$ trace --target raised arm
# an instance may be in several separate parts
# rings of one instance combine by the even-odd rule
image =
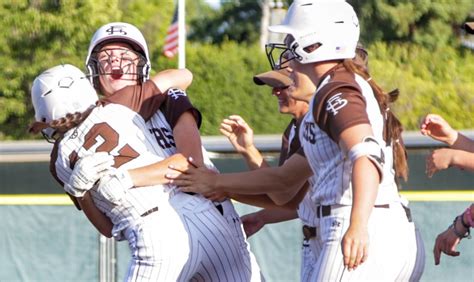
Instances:
[[[462,150],[469,152],[474,153],[474,141],[468,138],[451,127],[447,121],[439,115],[433,114],[427,114],[423,119],[420,126],[420,132],[424,135],[428,136],[434,139],[445,143],[453,149]]]
[[[178,88],[186,90],[192,82],[193,76],[191,72],[187,69],[168,69],[158,73],[154,76],[150,78],[153,81],[160,91],[164,93],[167,89],[172,88]]]
[[[254,143],[253,131],[251,127],[247,124],[243,118],[238,115],[232,115],[227,118],[223,119],[220,126],[220,131],[223,135],[227,137],[230,142],[238,154],[242,155],[247,164],[250,169],[257,169],[263,167],[269,167],[268,163],[266,162],[261,154],[255,146]]]

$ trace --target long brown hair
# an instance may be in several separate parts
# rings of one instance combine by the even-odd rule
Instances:
[[[82,112],[69,113],[64,117],[49,122],[40,121],[42,122],[37,121],[33,122],[29,127],[28,131],[31,133],[38,134],[44,129],[48,128],[52,128],[54,130],[53,139],[61,138],[66,132],[75,127],[79,125],[88,117],[92,110],[93,110],[94,106],[85,111],[81,113]]]
[[[343,60],[344,67],[348,70],[361,76],[368,82],[372,89],[375,97],[379,105],[380,109],[385,121],[384,124],[384,140],[393,147],[393,151],[394,167],[396,176],[402,178],[407,182],[408,174],[407,153],[402,138],[403,125],[390,109],[389,104],[394,102],[397,100],[399,93],[398,89],[392,91],[388,93],[384,92],[380,86],[375,82],[364,68],[364,67],[358,64],[354,63],[354,61],[350,59]]]

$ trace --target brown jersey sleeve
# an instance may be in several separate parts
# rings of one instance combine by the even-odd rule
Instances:
[[[188,97],[184,91],[180,89],[175,88],[173,89],[169,89],[167,93],[168,98],[166,100],[162,105],[160,109],[165,116],[172,129],[175,126],[180,116],[185,112],[190,111],[193,115],[196,121],[198,128],[200,128],[202,119],[201,118],[201,114],[192,104]]]
[[[362,94],[360,89],[357,85],[343,82],[330,82],[321,89],[315,98],[313,106],[313,116],[319,128],[326,132],[333,141],[337,143],[339,142],[340,135],[345,129],[359,124],[370,123],[366,110],[366,101]]]
[[[104,105],[111,103],[119,104],[127,107],[141,115],[146,121],[150,119],[166,100],[167,96],[160,91],[153,81],[149,80],[142,84],[134,85],[125,87],[117,91],[110,96],[104,98],[100,101]]]

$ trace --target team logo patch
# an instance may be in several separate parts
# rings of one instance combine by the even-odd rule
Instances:
[[[176,100],[180,97],[178,96],[185,96],[183,97],[187,96],[185,92],[184,91],[180,89],[175,88],[173,89],[169,89],[168,91],[168,95]]]
[[[329,99],[326,104],[326,110],[334,115],[334,116],[338,114],[340,110],[348,104],[348,101],[345,99],[341,98],[342,93],[337,93],[339,94],[336,94]]]
[[[108,35],[120,34],[123,35],[127,35],[126,28],[124,25],[112,25],[105,31],[109,34]]]

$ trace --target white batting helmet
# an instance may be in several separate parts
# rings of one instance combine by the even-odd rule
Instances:
[[[64,64],[49,69],[37,76],[33,83],[31,91],[31,97],[35,112],[35,117],[36,121],[44,122],[48,123],[52,121],[66,116],[68,113],[83,112],[93,105],[98,101],[98,97],[94,89],[84,73],[75,66],[68,64]],[[54,133],[52,129],[48,128],[44,132],[50,139]]]
[[[303,64],[324,61],[339,59],[354,58],[360,31],[358,18],[351,5],[342,0],[295,0],[290,7],[286,16],[282,24],[268,27],[271,32],[282,33],[291,35],[295,39],[290,44],[289,48],[298,61]],[[320,47],[313,51],[305,51],[305,47],[320,43]]]
[[[145,38],[138,28],[128,23],[120,22],[113,22],[104,25],[97,30],[93,36],[90,43],[86,60],[86,65],[90,76],[91,82],[97,86],[97,82],[93,80],[99,73],[99,69],[94,53],[98,51],[103,44],[110,42],[124,42],[129,44],[139,53],[144,57],[143,62],[139,63],[138,67],[139,77],[142,82],[148,79],[151,66],[147,44]]]

